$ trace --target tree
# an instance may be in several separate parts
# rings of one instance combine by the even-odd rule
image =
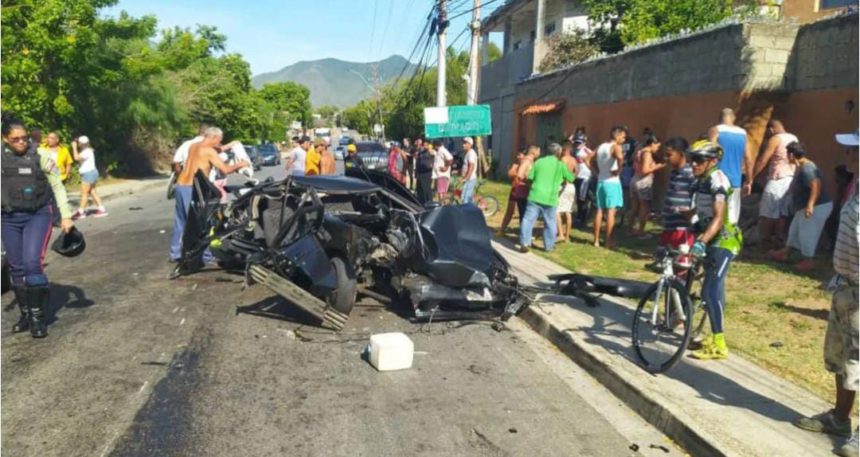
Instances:
[[[637,0],[627,13],[621,31],[622,41],[626,44],[641,43],[652,39],[686,30],[695,30],[707,25],[718,22],[732,15],[732,0]]]
[[[301,122],[305,126],[310,126],[312,118],[312,113],[310,99],[310,91],[306,86],[293,82],[285,82],[281,83],[275,83],[265,84],[260,91],[263,98],[267,101],[277,110],[282,111],[287,111],[289,120],[296,120]]]
[[[718,22],[732,15],[732,0],[584,0],[589,13],[589,19],[593,26],[591,40],[605,53],[615,53],[621,51],[625,45],[635,44],[684,30],[693,30]]]
[[[548,50],[539,67],[539,71],[543,73],[582,62],[598,54],[599,48],[589,40],[584,31],[580,29],[576,29],[570,32],[558,33],[551,36],[547,40]]]
[[[488,57],[488,63],[492,62],[499,59],[503,56],[502,50],[494,43],[490,42],[488,45],[487,55]]]
[[[123,12],[114,18],[99,18],[99,9],[116,4],[116,0],[9,0],[2,4],[2,95],[4,111],[13,112],[30,126],[58,132],[67,142],[73,135],[88,134],[100,154],[99,164],[112,172],[143,174],[168,163],[177,141],[192,134],[199,122],[206,121],[222,128],[228,137],[246,140],[283,138],[287,121],[285,109],[305,122],[310,119],[309,90],[301,87],[293,88],[291,96],[278,96],[254,90],[250,84],[250,70],[246,61],[238,54],[223,54],[227,40],[215,27],[200,25],[195,29],[172,28],[157,34],[157,22],[153,16],[134,18]]]

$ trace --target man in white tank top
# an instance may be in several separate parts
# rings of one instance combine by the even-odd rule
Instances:
[[[791,133],[787,133],[781,121],[773,119],[768,123],[767,130],[770,135],[764,149],[757,159],[751,180],[767,169],[767,181],[761,198],[759,212],[759,232],[761,240],[760,247],[763,251],[783,245],[786,231],[786,218],[790,213],[790,198],[789,191],[794,175],[794,166],[789,162],[786,147],[790,143],[799,141],[797,137]]]
[[[600,247],[600,234],[604,211],[607,215],[606,228],[605,247],[612,249],[615,244],[612,238],[615,222],[615,215],[617,210],[623,207],[623,190],[619,174],[623,168],[624,159],[622,146],[626,140],[626,129],[620,126],[616,126],[611,129],[609,141],[600,145],[597,150],[594,162],[598,175],[598,181],[596,195],[596,203],[597,209],[594,222],[594,238],[593,243],[595,247]]]

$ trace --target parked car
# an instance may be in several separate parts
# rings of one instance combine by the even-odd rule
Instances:
[[[373,141],[361,141],[355,143],[357,151],[357,155],[361,158],[367,169],[384,171],[387,169],[388,151],[381,142]]]
[[[253,146],[245,146],[245,149],[251,161],[254,171],[260,170],[263,163],[263,159],[261,154],[257,148]]]
[[[281,165],[281,157],[280,153],[274,144],[269,143],[258,146],[258,150],[262,158],[262,165],[268,166],[277,165]]]

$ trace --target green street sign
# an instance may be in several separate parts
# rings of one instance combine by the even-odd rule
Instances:
[[[459,105],[444,107],[430,107],[424,109],[425,121],[425,137],[431,139],[435,138],[456,137],[488,135],[492,133],[490,105]]]

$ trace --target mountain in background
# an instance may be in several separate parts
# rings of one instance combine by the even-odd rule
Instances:
[[[302,84],[309,88],[312,106],[332,105],[342,108],[350,107],[362,99],[372,95],[372,91],[355,72],[361,74],[369,83],[373,84],[373,65],[378,64],[380,81],[382,85],[395,79],[407,64],[408,66],[403,78],[409,77],[415,68],[415,64],[411,64],[402,56],[394,55],[379,62],[363,63],[349,62],[331,58],[312,61],[301,61],[283,68],[278,71],[256,75],[252,79],[252,85],[256,88],[261,88],[264,84],[290,81]]]

